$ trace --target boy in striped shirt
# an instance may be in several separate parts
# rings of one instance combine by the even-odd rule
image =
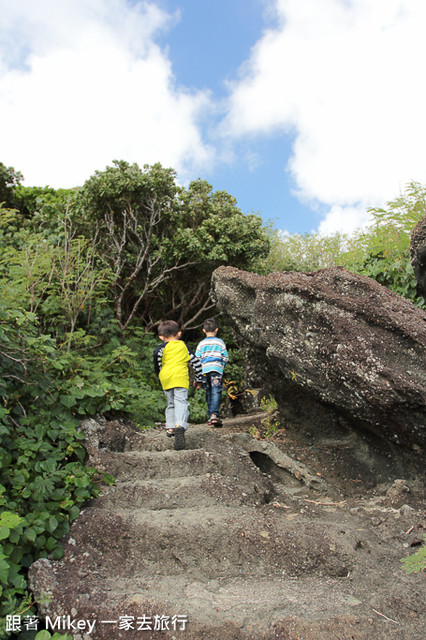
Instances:
[[[195,354],[201,361],[203,377],[203,384],[205,391],[209,417],[208,424],[217,427],[221,427],[222,423],[220,419],[220,406],[223,383],[223,373],[225,365],[229,360],[226,346],[223,340],[217,337],[218,327],[216,320],[212,317],[203,322],[203,331],[206,337],[198,344]]]

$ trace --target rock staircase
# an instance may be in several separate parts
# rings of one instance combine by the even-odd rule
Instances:
[[[360,543],[361,534],[349,513],[336,523],[333,513],[307,502],[308,496],[322,496],[308,479],[312,478],[302,465],[290,466],[270,459],[274,450],[230,429],[210,429],[205,425],[189,428],[186,450],[174,451],[173,442],[159,429],[139,434],[119,425],[123,435],[106,437],[102,426],[87,420],[86,429],[92,430],[90,460],[116,477],[116,485],[104,488],[101,496],[89,504],[74,523],[64,545],[65,551],[62,561],[38,560],[30,570],[30,581],[42,615],[57,630],[70,632],[75,640],[163,640],[299,640],[392,639],[405,637],[392,634],[382,619],[371,620],[371,606],[366,607],[356,582],[357,573],[366,571],[368,542]],[[381,570],[376,567],[369,583],[373,589]],[[265,471],[268,460],[270,474]]]

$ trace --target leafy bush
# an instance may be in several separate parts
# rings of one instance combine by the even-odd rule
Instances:
[[[189,392],[188,398],[189,398],[190,421],[197,424],[207,422],[207,406],[205,398],[205,394],[204,389],[197,390],[193,387],[190,387]]]
[[[76,430],[78,422],[69,410],[60,404],[56,376],[55,359],[56,349],[52,338],[37,334],[35,315],[18,308],[6,307],[0,290],[0,366],[3,374],[0,386],[0,432],[1,436],[0,459],[0,506],[2,513],[0,531],[0,594],[1,598],[0,613],[1,618],[18,610],[22,601],[26,599],[26,572],[32,561],[50,554],[54,559],[62,556],[61,538],[68,532],[69,524],[79,513],[80,506],[89,498],[97,493],[94,483],[95,471],[85,468],[83,464],[85,453],[81,443],[83,435]]]
[[[339,261],[339,257],[344,253],[348,245],[348,235],[337,233],[329,236],[325,236],[318,233],[306,234],[287,234],[270,228],[271,244],[271,250],[268,256],[260,265],[260,271],[267,273],[279,271],[313,271],[337,265]]]
[[[0,459],[0,507],[3,513],[0,523],[0,617],[15,613],[27,598],[26,572],[33,561],[47,555],[58,560],[62,555],[61,539],[68,532],[70,523],[78,516],[81,506],[91,497],[97,495],[97,472],[84,466],[85,451],[82,445],[83,436],[78,427],[81,416],[99,413],[126,413],[145,426],[161,416],[164,405],[164,398],[152,371],[151,358],[154,340],[143,332],[134,334],[131,345],[119,345],[112,331],[100,350],[95,350],[96,338],[79,329],[59,344],[48,334],[40,334],[35,314],[13,306],[10,297],[7,306],[1,289],[6,283],[0,280],[0,365],[3,374],[0,386],[0,432],[1,436]]]
[[[390,289],[421,307],[425,306],[424,297],[418,294],[416,279],[412,268],[410,256],[410,239],[413,228],[426,213],[426,187],[414,182],[407,186],[404,194],[387,203],[386,208],[375,208],[370,210],[373,222],[368,229],[355,235],[352,248],[342,255],[342,263],[350,269],[371,277]]]

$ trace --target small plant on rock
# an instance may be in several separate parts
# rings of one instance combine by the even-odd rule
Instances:
[[[403,571],[407,574],[413,573],[417,573],[421,571],[425,571],[426,567],[426,544],[424,544],[417,550],[416,553],[400,560],[403,564]],[[426,543],[426,533],[424,536],[424,542]]]
[[[250,434],[256,439],[269,439],[279,433],[284,431],[279,421],[278,405],[272,395],[262,397],[260,404],[260,408],[266,412],[266,416],[257,427],[252,427],[253,433],[250,429]]]

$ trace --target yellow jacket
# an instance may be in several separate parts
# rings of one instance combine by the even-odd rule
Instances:
[[[162,344],[154,351],[154,365],[156,372],[159,377],[163,390],[179,387],[189,389],[189,381],[188,362],[195,371],[195,380],[201,383],[202,377],[201,362],[182,340],[171,340]]]

